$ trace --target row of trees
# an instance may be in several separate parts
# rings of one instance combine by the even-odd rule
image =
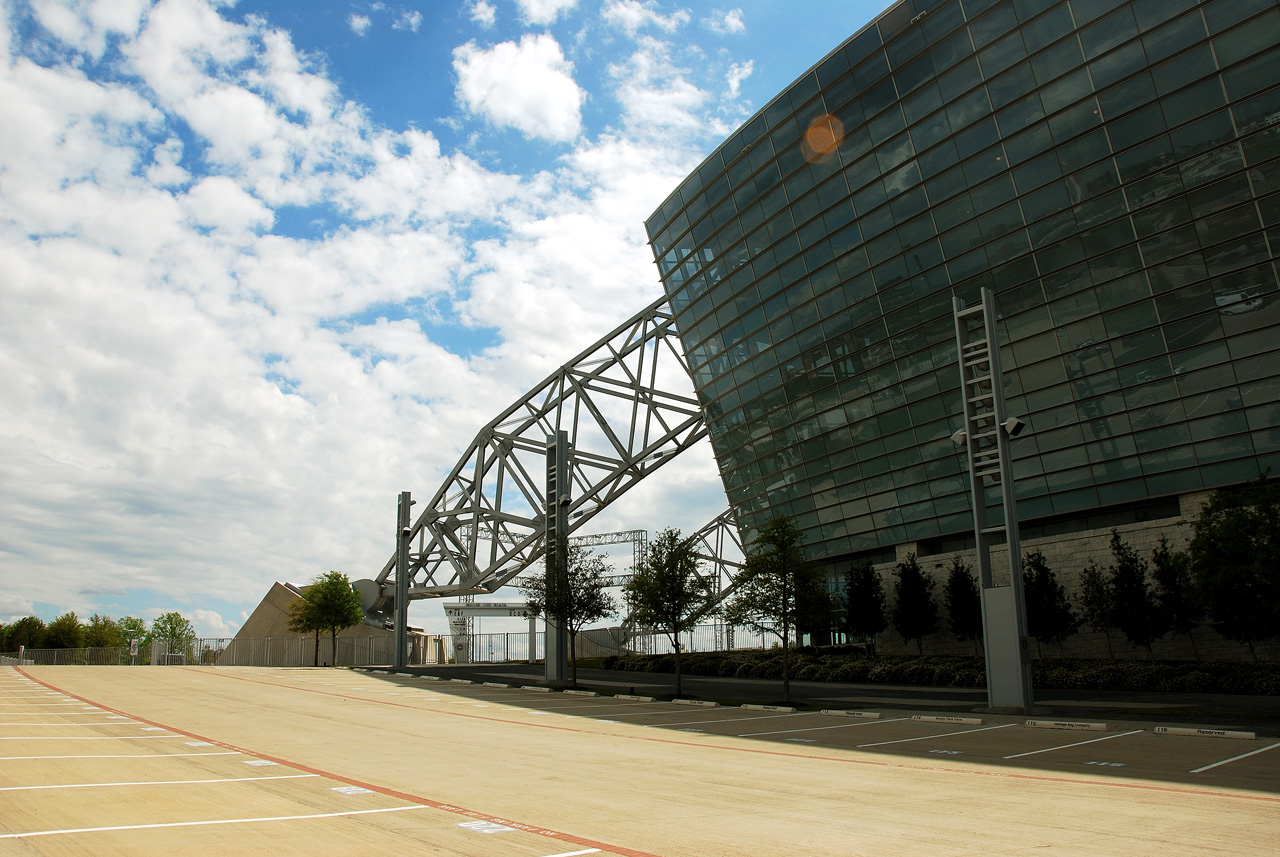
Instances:
[[[47,624],[37,616],[26,616],[8,625],[0,625],[0,652],[16,652],[21,646],[30,649],[67,649],[123,647],[135,638],[143,645],[159,640],[166,644],[169,651],[184,652],[193,645],[196,635],[191,622],[176,611],[162,614],[150,624],[138,617],[126,616],[116,619],[94,613],[87,622],[81,622],[74,611],[68,611]]]
[[[1186,636],[1199,658],[1194,632],[1207,621],[1222,637],[1247,645],[1256,661],[1256,643],[1280,634],[1280,489],[1264,478],[1240,491],[1216,491],[1193,524],[1194,535],[1187,551],[1174,550],[1163,535],[1148,560],[1112,529],[1110,547],[1113,562],[1102,568],[1092,559],[1081,573],[1074,605],[1040,551],[1025,554],[1023,564],[1024,595],[1029,635],[1042,644],[1061,644],[1085,626],[1104,634],[1113,658],[1112,633],[1119,633],[1133,646],[1142,647],[1154,658],[1152,644],[1167,636]],[[869,564],[851,569],[846,576],[844,606],[839,628],[850,635],[872,637],[892,625],[904,639],[920,641],[940,628],[934,581],[922,572],[913,554],[894,568],[895,603],[889,611],[879,576]],[[943,591],[948,627],[957,639],[980,641],[982,630],[977,583],[970,569],[958,557],[953,558]]]
[[[1134,645],[1146,647],[1169,633],[1190,635],[1206,618],[1222,636],[1250,645],[1280,633],[1280,490],[1264,478],[1240,491],[1218,491],[1203,508],[1188,551],[1174,551],[1164,538],[1147,561],[1114,530],[1111,534],[1112,563],[1104,570],[1092,562],[1082,571],[1078,596],[1074,605],[1041,551],[1024,556],[1023,581],[1029,635],[1042,644],[1061,644],[1085,624],[1108,635],[1118,630]],[[676,693],[681,693],[681,635],[717,611],[729,622],[777,636],[783,655],[783,695],[789,700],[789,653],[791,642],[806,635],[834,630],[870,640],[891,626],[922,653],[924,638],[942,629],[935,581],[922,569],[914,553],[895,566],[891,607],[881,577],[869,563],[851,567],[845,575],[842,599],[828,592],[823,572],[805,558],[802,533],[788,517],[780,517],[761,526],[750,546],[744,569],[728,602],[714,609],[710,581],[701,574],[694,546],[674,529],[664,530],[652,543],[625,588],[624,598],[634,623],[666,634],[675,652]],[[545,571],[520,585],[535,614],[544,615],[569,632],[571,653],[581,627],[614,614],[618,606],[607,593],[610,569],[603,558],[564,540],[550,547]],[[982,628],[979,586],[971,568],[958,556],[952,559],[942,593],[947,625],[956,638],[981,644]]]

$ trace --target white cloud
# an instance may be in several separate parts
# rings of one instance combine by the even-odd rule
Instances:
[[[526,23],[534,25],[548,25],[554,22],[560,15],[576,6],[579,0],[515,0],[522,18]]]
[[[484,28],[488,28],[493,26],[496,20],[496,10],[494,6],[484,0],[477,0],[471,8],[470,19]]]
[[[630,129],[652,133],[667,133],[670,129],[709,130],[704,108],[710,95],[687,79],[684,70],[674,64],[668,44],[649,37],[639,37],[639,48],[623,63],[610,65],[610,72],[617,82],[617,96],[622,106],[624,119]]]
[[[102,57],[109,34],[131,36],[136,34],[151,2],[147,0],[73,0],[69,2],[54,0],[35,0],[30,4],[39,22],[63,41],[82,45],[87,54],[95,59]]]
[[[365,36],[372,24],[371,18],[365,15],[353,13],[348,18],[348,25],[352,32],[359,36]]]
[[[136,20],[84,25],[103,4],[76,4],[61,46],[32,62],[16,38],[0,39],[0,306],[0,536],[7,573],[0,581],[0,615],[78,594],[77,611],[102,612],[124,592],[164,592],[181,609],[206,609],[209,634],[244,604],[253,607],[275,579],[308,580],[324,568],[371,577],[388,556],[384,524],[396,491],[432,492],[481,425],[555,367],[660,294],[641,222],[701,158],[720,131],[702,118],[723,69],[697,76],[668,45],[645,36],[605,82],[619,97],[622,120],[600,135],[582,133],[583,92],[555,39],[540,34],[484,49],[469,44],[454,55],[459,99],[480,117],[531,136],[567,142],[558,159],[522,173],[493,169],[486,158],[443,149],[434,133],[380,127],[314,62],[262,18],[228,21],[213,0],[160,0]],[[696,489],[674,483],[645,487],[636,521],[697,526],[664,516],[663,508],[694,509]],[[491,343],[474,353],[443,346],[460,324],[491,331]],[[325,221],[324,234],[295,238],[266,231],[290,217]],[[85,71],[104,37],[119,43],[99,80]],[[484,145],[486,130],[464,115],[458,121]]]
[[[729,70],[726,75],[726,79],[729,89],[729,94],[731,98],[737,98],[740,93],[741,83],[745,80],[750,77],[754,70],[754,63],[751,59],[743,63],[735,63],[731,65]]]
[[[638,0],[611,0],[602,11],[602,17],[607,23],[620,28],[632,35],[645,26],[653,26],[670,33],[689,22],[690,16],[686,10],[679,10],[665,16],[657,11],[652,0],[643,3]]]
[[[407,30],[417,33],[423,20],[422,12],[415,10],[401,10],[400,15],[393,24],[393,29],[400,30]]]
[[[199,226],[236,232],[264,229],[270,227],[275,219],[272,211],[230,179],[223,176],[213,176],[203,179],[188,191],[183,202],[190,219]]]
[[[548,34],[526,35],[518,42],[504,42],[484,51],[472,41],[455,49],[453,66],[458,79],[457,94],[461,102],[472,112],[483,116],[498,126],[515,128],[528,137],[568,143],[581,133],[581,108],[585,95],[573,78],[573,64],[566,60],[558,42]]]
[[[713,32],[724,35],[733,34],[739,34],[745,32],[746,28],[741,8],[735,8],[727,12],[716,11],[713,16],[703,20],[703,25]]]
[[[191,610],[189,615],[184,614],[192,624],[198,637],[215,637],[224,638],[234,636],[240,626],[224,619],[218,612],[204,609]]]

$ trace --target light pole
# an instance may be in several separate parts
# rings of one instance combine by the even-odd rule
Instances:
[[[1024,603],[1019,532],[1009,441],[1027,428],[1024,421],[1006,414],[993,293],[984,287],[979,305],[967,307],[959,297],[953,299],[965,424],[951,439],[965,448],[969,469],[981,601],[989,708],[1028,710],[1033,702],[1030,668],[1030,654]],[[998,580],[992,571],[991,542],[1003,532],[1008,550],[1008,581]],[[988,523],[985,485],[999,485],[1003,522]]]

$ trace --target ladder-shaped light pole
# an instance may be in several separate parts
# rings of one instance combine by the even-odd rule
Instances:
[[[990,708],[1027,710],[1033,702],[1030,668],[1030,656],[1023,590],[1020,540],[1009,441],[1026,427],[1024,421],[1006,414],[993,293],[984,287],[979,305],[967,307],[961,298],[953,298],[965,425],[952,436],[953,441],[965,447],[970,473],[989,704]],[[992,540],[1003,532],[1008,550],[1008,582],[993,573],[991,554]],[[999,486],[1003,521],[988,522],[986,486]]]

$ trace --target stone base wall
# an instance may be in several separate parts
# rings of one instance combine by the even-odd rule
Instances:
[[[1023,540],[1023,552],[1041,551],[1079,615],[1079,577],[1091,560],[1105,572],[1114,561],[1110,548],[1111,528]],[[1173,550],[1186,549],[1194,532],[1189,522],[1198,517],[1200,508],[1212,492],[1201,492],[1180,497],[1181,516],[1115,527],[1129,544],[1148,561],[1163,535]],[[1252,659],[1248,647],[1222,638],[1206,624],[1192,632],[1193,643],[1187,636],[1166,637],[1152,645],[1157,659],[1246,661]],[[1131,646],[1119,631],[1111,631],[1110,638],[1085,626],[1061,645],[1040,646],[1032,640],[1032,657],[1110,658],[1148,658],[1145,648]],[[975,655],[974,641],[957,641],[948,630],[943,595],[948,569],[955,554],[917,555],[922,570],[934,580],[941,631],[922,640],[925,655]],[[916,641],[906,642],[891,628],[877,636],[877,651],[886,654],[918,654]],[[998,582],[1008,581],[1008,550],[1002,545],[991,549],[993,575]],[[876,565],[892,610],[895,563],[884,563]],[[1260,660],[1280,660],[1280,642],[1274,638],[1254,645]],[[914,543],[896,546],[899,562],[918,549]],[[957,552],[964,562],[976,571],[975,550]],[[830,573],[841,575],[836,587],[842,586],[843,567]]]

